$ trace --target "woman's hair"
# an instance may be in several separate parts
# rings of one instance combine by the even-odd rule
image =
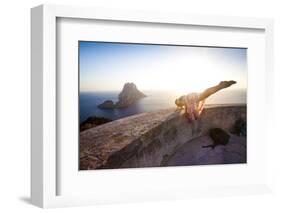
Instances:
[[[177,107],[181,107],[180,101],[177,99],[176,98],[175,103],[177,106]]]

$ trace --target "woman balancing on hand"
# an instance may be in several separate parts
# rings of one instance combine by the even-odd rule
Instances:
[[[198,119],[203,110],[206,98],[222,89],[227,88],[236,83],[236,81],[222,81],[217,85],[213,87],[211,87],[207,89],[201,93],[192,93],[185,95],[184,95],[179,98],[175,100],[175,103],[179,109],[185,109],[185,113],[188,117],[190,121],[193,121]]]

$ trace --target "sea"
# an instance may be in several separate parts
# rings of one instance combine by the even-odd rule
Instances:
[[[81,123],[91,116],[95,116],[108,118],[112,120],[115,120],[140,113],[147,112],[175,107],[175,99],[179,97],[179,95],[175,93],[171,92],[159,91],[143,91],[147,96],[134,104],[126,108],[116,109],[101,109],[97,106],[107,100],[118,101],[118,96],[119,92],[80,92],[79,101],[79,109],[80,123]],[[247,93],[245,89],[243,90],[223,90],[207,98],[206,105],[212,105],[235,104],[246,104],[247,98]]]

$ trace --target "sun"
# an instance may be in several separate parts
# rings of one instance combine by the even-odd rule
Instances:
[[[200,92],[205,89],[216,84],[222,80],[223,76],[223,70],[220,64],[213,61],[206,57],[198,55],[192,56],[178,56],[174,57],[155,65],[149,66],[147,73],[147,76],[141,78],[138,83],[141,87],[153,90],[161,90],[170,91],[174,92],[178,94],[183,94],[193,92]]]

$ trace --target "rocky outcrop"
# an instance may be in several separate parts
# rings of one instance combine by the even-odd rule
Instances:
[[[119,101],[116,103],[116,107],[119,108],[127,107],[133,104],[140,99],[146,97],[146,95],[137,89],[136,85],[133,83],[126,83],[123,88],[121,92],[118,97]]]
[[[113,101],[111,100],[107,100],[102,103],[103,104],[98,105],[99,108],[106,109],[111,109],[115,108],[115,105]]]
[[[219,106],[206,108],[199,119],[191,124],[182,113],[173,109],[169,109],[146,113],[136,115],[110,122],[100,126],[86,130],[80,133],[80,170],[108,168],[106,169],[119,168],[152,167],[170,165],[188,165],[209,164],[213,162],[226,163],[245,163],[246,159],[246,139],[236,136],[231,136],[229,144],[228,143],[222,151],[222,146],[218,146],[212,150],[211,148],[202,148],[202,146],[210,144],[211,138],[207,136],[210,128],[221,128],[228,132],[233,128],[235,122],[239,119],[246,120],[246,105],[237,105],[233,106]],[[201,137],[205,138],[207,137],[209,141],[204,140],[199,143],[189,142]],[[177,160],[180,152],[181,156],[180,161]],[[208,161],[207,155],[214,161]],[[200,156],[203,152],[209,154]],[[184,154],[179,150],[186,150]],[[195,158],[189,157],[196,154]],[[178,148],[184,146],[184,149]],[[197,159],[195,163],[194,159]]]
[[[104,117],[90,116],[92,117],[88,117],[85,121],[80,124],[80,132],[85,131],[87,129],[89,129],[97,126],[100,125],[107,123],[112,121],[113,120]]]
[[[103,109],[124,108],[125,108],[133,104],[139,100],[140,99],[146,97],[146,95],[137,89],[136,85],[133,83],[126,83],[123,88],[121,92],[118,97],[118,101],[115,105],[112,100],[108,100],[97,106],[100,108]]]

